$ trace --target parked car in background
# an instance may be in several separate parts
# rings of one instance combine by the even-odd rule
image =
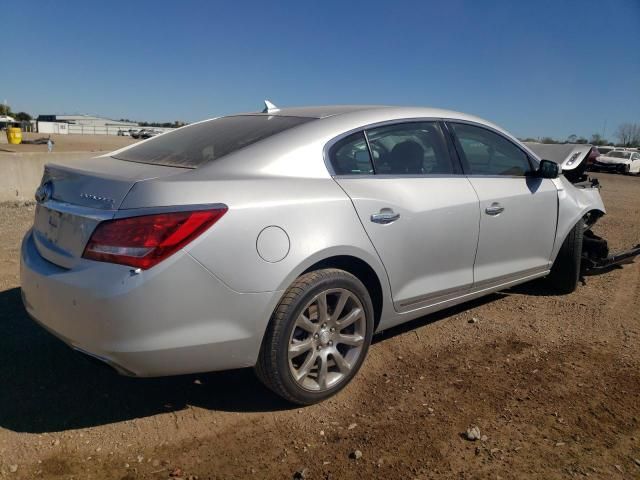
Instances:
[[[120,373],[135,376],[171,375],[254,366],[258,377],[279,396],[299,404],[312,404],[335,394],[351,381],[365,359],[373,333],[457,304],[544,276],[556,292],[569,293],[577,287],[583,255],[593,255],[586,240],[590,228],[605,211],[596,183],[572,184],[552,161],[542,159],[506,131],[482,119],[461,113],[429,108],[348,106],[279,109],[269,104],[262,113],[241,114],[200,122],[76,165],[47,165],[38,191],[33,228],[24,237],[21,253],[22,299],[29,314],[73,348],[112,366]]]
[[[142,129],[139,134],[139,138],[144,139],[152,138],[153,137],[162,134],[163,132],[159,130],[151,129]]]
[[[612,146],[599,146],[597,147],[596,147],[600,155],[604,155],[614,150],[616,148]]]
[[[117,135],[120,136],[129,136],[131,135],[129,131],[127,130],[118,130]]]
[[[627,150],[615,150],[600,156],[593,162],[591,169],[597,171],[611,171],[619,173],[625,173],[640,174],[640,153]]]
[[[135,139],[137,139],[139,138],[139,134],[141,130],[135,129],[129,129],[130,136]]]

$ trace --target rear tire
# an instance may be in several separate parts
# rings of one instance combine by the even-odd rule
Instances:
[[[302,405],[317,403],[335,394],[347,385],[362,365],[372,339],[374,324],[374,313],[371,298],[366,288],[356,277],[345,271],[336,269],[324,269],[303,274],[288,288],[273,314],[264,337],[255,371],[258,378],[275,393],[290,402]]]
[[[584,221],[581,219],[568,234],[563,243],[547,278],[548,282],[557,293],[564,294],[571,293],[576,290],[580,276],[582,251],[584,232]]]

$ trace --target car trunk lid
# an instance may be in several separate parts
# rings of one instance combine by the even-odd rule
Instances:
[[[97,157],[72,166],[68,165],[48,164],[45,169],[41,184],[36,193],[37,204],[36,208],[33,231],[34,240],[39,253],[50,262],[65,268],[72,268],[81,257],[86,243],[99,222],[113,218],[117,210],[132,187],[139,182],[182,173],[186,169],[128,162],[110,157]]]

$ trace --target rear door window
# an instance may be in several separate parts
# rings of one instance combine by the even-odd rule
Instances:
[[[235,116],[223,117],[191,125],[162,135],[114,155],[117,159],[135,162],[175,167],[196,168],[206,163],[213,161],[271,136],[315,119],[306,117],[258,115],[241,115]]]
[[[399,175],[421,175],[452,174],[456,172],[441,130],[437,122],[407,122],[366,130],[376,174]]]

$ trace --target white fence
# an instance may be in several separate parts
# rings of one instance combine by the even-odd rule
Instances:
[[[138,129],[141,127],[127,126],[101,125],[72,124],[68,124],[68,134],[92,134],[113,135],[117,135],[120,130]]]
[[[138,130],[147,129],[164,132],[174,130],[171,128],[151,127],[129,126],[101,125],[68,124],[68,134],[93,134],[114,135],[118,135],[118,131],[129,131],[129,129]]]
[[[118,131],[127,131],[130,129],[138,130],[143,129],[150,129],[163,132],[173,130],[172,128],[150,127],[146,127],[122,125],[101,125],[75,124],[60,122],[46,122],[38,121],[38,129],[39,133],[74,134],[109,135],[118,135]]]

